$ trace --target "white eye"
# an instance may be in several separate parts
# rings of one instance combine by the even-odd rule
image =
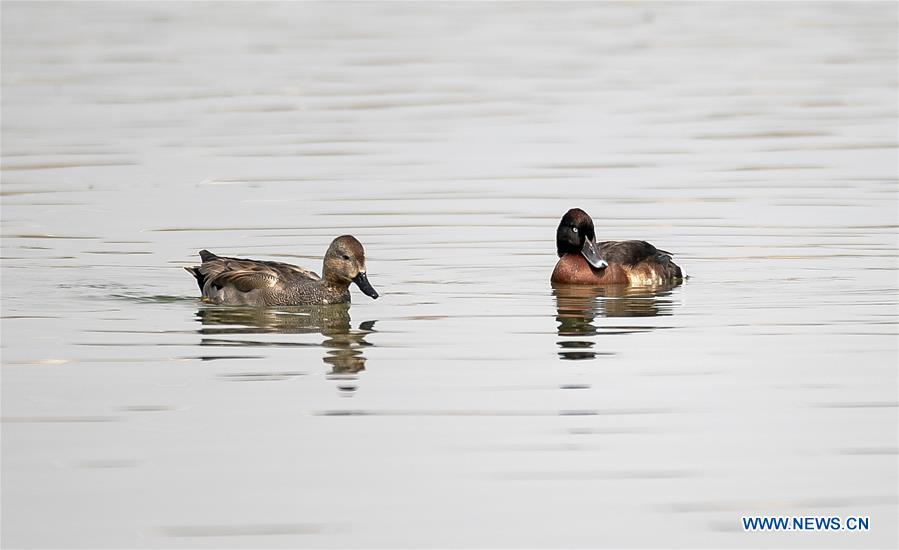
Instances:
[[[575,227],[572,227],[572,231],[575,233],[579,232],[577,231],[579,230]]]

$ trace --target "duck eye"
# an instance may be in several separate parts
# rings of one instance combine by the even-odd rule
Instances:
[[[349,260],[351,258],[347,255],[345,254],[341,257],[345,260]]]

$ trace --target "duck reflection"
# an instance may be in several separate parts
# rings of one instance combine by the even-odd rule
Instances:
[[[595,341],[583,338],[597,336],[600,332],[595,323],[596,317],[646,317],[672,315],[674,303],[669,297],[676,284],[647,287],[632,287],[624,285],[590,286],[553,284],[553,291],[557,308],[558,336],[567,338],[557,341],[558,346],[563,349],[559,353],[561,359],[570,360],[593,359],[601,353],[594,350]],[[604,327],[618,333],[650,331],[656,327],[636,326]]]
[[[228,335],[281,334],[321,334],[326,338],[320,345],[326,350],[322,361],[330,367],[329,375],[341,379],[354,379],[352,375],[364,370],[366,359],[362,350],[371,344],[365,341],[366,336],[374,330],[375,321],[367,321],[360,324],[358,330],[352,330],[348,303],[322,306],[298,306],[273,309],[221,306],[205,307],[198,310],[196,316],[202,327],[199,331],[203,338],[200,344],[210,346],[294,346],[303,347],[319,345],[301,342],[283,342],[221,338]],[[340,389],[347,391],[355,391],[355,384],[341,384]]]

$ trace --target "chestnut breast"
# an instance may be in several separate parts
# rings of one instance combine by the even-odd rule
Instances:
[[[609,284],[629,284],[629,278],[625,269],[619,264],[612,264],[605,268],[600,270],[592,268],[581,254],[565,254],[558,260],[550,280],[555,283],[570,284],[592,284],[596,285]]]

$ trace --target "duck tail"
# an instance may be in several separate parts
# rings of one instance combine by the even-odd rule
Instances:
[[[684,277],[681,268],[676,264],[672,260],[670,255],[665,257],[664,264],[669,273],[669,278],[676,279],[683,279]]]
[[[663,268],[667,279],[683,279],[683,274],[681,269],[672,259],[673,254],[669,251],[658,250],[659,253],[656,257]]]
[[[219,258],[217,255],[205,249],[198,251],[202,261],[205,262],[211,261]]]
[[[204,287],[205,281],[205,277],[200,270],[199,267],[185,266],[184,267],[185,270],[190,273],[196,278],[200,291],[202,292]]]

